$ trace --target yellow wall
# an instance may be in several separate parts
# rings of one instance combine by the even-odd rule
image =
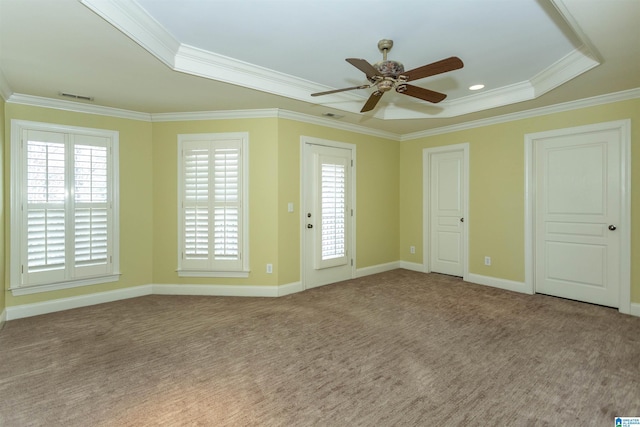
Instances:
[[[299,215],[300,201],[300,139],[302,135],[333,141],[354,144],[356,148],[356,267],[361,268],[399,261],[399,223],[399,143],[387,139],[290,120],[280,120],[279,129],[281,157],[280,169],[281,179],[281,198],[279,207],[282,213],[280,240],[281,246],[281,260],[290,273],[282,283],[288,283],[299,279],[300,257]],[[286,213],[287,203],[291,201],[295,202],[295,213]]]
[[[151,161],[152,156],[151,145],[152,128],[151,123],[96,115],[79,113],[7,103],[5,107],[4,194],[4,200],[6,236],[5,247],[6,283],[9,284],[10,250],[9,252],[10,229],[9,182],[11,150],[10,137],[10,120],[15,119],[114,130],[119,131],[120,210],[120,265],[122,276],[118,282],[34,294],[16,297],[12,296],[11,291],[6,291],[6,306],[12,306],[80,295],[152,283],[151,267],[153,240],[152,228]]]
[[[632,122],[632,165],[640,165],[640,99],[625,101],[454,132],[401,142],[400,159],[400,253],[403,260],[422,264],[422,150],[426,148],[468,142],[470,155],[469,248],[469,272],[481,275],[522,282],[524,278],[524,139],[525,134],[630,118]],[[632,247],[631,298],[633,302],[640,302],[640,263],[634,262],[640,255],[640,173],[634,172],[632,167]],[[484,256],[492,256],[492,266],[484,266]],[[409,254],[409,245],[416,245],[416,254]]]
[[[357,165],[356,232],[357,246],[356,267],[360,269],[400,261],[422,263],[422,152],[424,148],[468,142],[470,146],[470,232],[470,273],[522,282],[524,278],[524,134],[627,118],[632,118],[632,164],[640,164],[640,129],[640,100],[636,99],[401,142],[287,119],[267,118],[184,121],[154,123],[7,103],[4,107],[4,159],[4,222],[6,229],[4,251],[5,266],[9,265],[9,228],[10,120],[17,119],[116,130],[120,132],[120,217],[121,221],[120,252],[122,276],[120,282],[14,297],[7,290],[0,299],[0,308],[127,287],[150,284],[216,284],[279,285],[300,281],[300,135],[355,144]],[[215,133],[220,132],[249,132],[250,232],[250,275],[248,279],[180,278],[176,274],[177,260],[177,135],[183,133]],[[640,174],[632,172],[632,224],[640,224]],[[632,302],[640,302],[640,263],[632,262]],[[632,228],[632,260],[640,254],[640,225]],[[483,266],[484,255],[492,256],[492,266]],[[266,274],[266,263],[273,264],[274,274]],[[294,213],[287,212],[288,202],[294,203]],[[410,245],[416,246],[416,254],[409,254]],[[6,268],[4,276],[8,288],[8,272]]]
[[[154,261],[153,283],[184,284],[213,284],[280,285],[298,282],[300,278],[300,135],[312,136],[356,145],[358,165],[357,170],[357,268],[398,261],[398,161],[399,147],[397,142],[290,120],[271,118],[166,122],[154,123],[153,129]],[[177,135],[184,133],[217,133],[221,132],[249,132],[249,208],[250,276],[245,279],[215,278],[180,278],[176,272],[177,262]],[[273,263],[273,274],[266,274],[266,263]],[[294,203],[294,213],[287,212],[289,202]]]
[[[277,118],[260,118],[258,119],[240,119],[165,122],[153,123],[153,208],[154,213],[153,282],[160,284],[220,284],[229,285],[240,284],[263,285],[278,285],[278,205],[278,151]],[[180,278],[176,272],[178,256],[177,217],[177,139],[179,134],[198,133],[223,133],[226,132],[249,132],[249,237],[250,275],[247,279],[219,278]],[[274,274],[266,274],[266,263],[274,264]]]

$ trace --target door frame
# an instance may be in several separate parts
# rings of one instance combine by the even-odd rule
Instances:
[[[423,149],[423,272],[427,273],[431,273],[430,252],[430,241],[431,235],[430,224],[431,212],[429,200],[431,191],[430,168],[432,155],[449,152],[462,151],[463,155],[463,168],[465,176],[463,182],[463,196],[464,203],[463,216],[464,220],[463,231],[463,280],[468,281],[469,267],[469,205],[469,142],[457,144]]]
[[[349,226],[351,230],[349,242],[350,249],[351,269],[351,278],[356,278],[356,188],[356,145],[342,142],[301,135],[300,140],[300,206],[299,210],[300,248],[300,279],[303,291],[307,289],[306,270],[308,263],[312,263],[312,260],[306,260],[310,256],[306,252],[307,234],[305,230],[306,219],[305,214],[306,180],[305,179],[305,156],[308,145],[317,145],[335,148],[350,150],[352,163],[351,170],[350,195],[350,202],[352,213]]]
[[[536,191],[535,182],[535,148],[537,140],[581,133],[615,130],[619,131],[621,141],[620,154],[620,181],[621,185],[620,228],[620,269],[619,312],[630,315],[631,305],[630,297],[631,287],[630,277],[631,273],[631,174],[631,123],[630,119],[614,121],[534,133],[525,134],[524,146],[525,150],[525,280],[525,288],[530,294],[535,294],[535,211],[536,207],[535,202]]]

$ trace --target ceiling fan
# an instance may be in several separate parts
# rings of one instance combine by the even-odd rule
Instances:
[[[396,92],[434,103],[442,101],[448,95],[438,92],[408,84],[408,82],[462,68],[464,63],[457,57],[451,57],[407,71],[405,71],[402,63],[387,59],[387,54],[394,44],[392,40],[383,39],[378,42],[378,48],[383,54],[383,60],[372,65],[364,59],[349,58],[345,60],[364,73],[371,84],[367,84],[311,94],[311,96],[319,96],[357,89],[365,89],[375,86],[376,90],[372,93],[361,110],[361,112],[367,112],[374,108],[384,93],[394,88]]]

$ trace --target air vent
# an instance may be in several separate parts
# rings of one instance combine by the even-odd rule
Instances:
[[[88,101],[94,101],[94,98],[92,97],[81,95],[72,94],[70,93],[60,92],[59,95],[61,96],[79,100]]]
[[[340,119],[344,117],[343,115],[339,115],[334,113],[328,112],[322,114],[323,116],[335,119]]]

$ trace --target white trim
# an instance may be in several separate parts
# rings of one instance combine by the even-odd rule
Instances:
[[[279,284],[278,289],[277,296],[284,296],[300,292],[302,292],[304,289],[301,281],[296,281],[298,282],[293,282],[288,284],[280,285]]]
[[[169,67],[174,67],[174,58],[181,44],[143,8],[136,1],[118,0],[103,1],[99,0],[80,0],[80,2],[111,24]]]
[[[311,261],[306,259],[306,237],[305,228],[306,220],[304,211],[306,200],[306,188],[305,162],[308,146],[317,145],[348,150],[350,151],[352,165],[351,168],[351,183],[349,191],[349,196],[350,200],[348,202],[351,207],[352,214],[350,218],[351,240],[349,243],[351,250],[349,256],[351,260],[351,278],[357,277],[356,256],[357,206],[356,208],[357,195],[356,191],[357,187],[356,182],[357,173],[356,144],[347,143],[300,135],[300,203],[301,207],[300,212],[300,225],[301,229],[300,244],[300,271],[303,289],[307,289],[307,284],[305,283],[306,267],[306,263]]]
[[[422,264],[404,261],[400,261],[400,265],[399,268],[405,269],[413,271],[420,272],[424,273],[424,265]]]
[[[401,141],[401,135],[395,133],[374,129],[359,125],[337,121],[334,119],[329,119],[291,111],[287,110],[278,110],[278,118],[287,119],[305,123],[328,127],[334,129],[343,130],[392,140],[397,141]]]
[[[536,98],[580,75],[601,64],[594,57],[589,47],[584,44],[542,71],[529,80],[535,91]]]
[[[437,135],[445,134],[514,121],[546,115],[554,114],[564,112],[606,104],[640,98],[640,88],[636,88],[628,90],[591,97],[544,107],[537,108],[468,122],[410,133],[403,134],[399,140],[407,141]]]
[[[249,173],[249,155],[250,151],[249,132],[229,132],[227,133],[208,133],[178,134],[177,141],[178,198],[180,202],[177,204],[178,236],[177,270],[179,277],[236,277],[245,278],[249,276],[250,269],[249,220]],[[209,166],[210,170],[214,168],[213,155],[214,151],[222,147],[239,150],[240,164],[240,185],[238,198],[240,206],[239,230],[241,238],[238,243],[240,247],[237,261],[220,261],[215,258],[212,245],[209,249],[208,259],[195,261],[185,258],[184,214],[185,202],[184,184],[186,179],[184,167],[184,151],[191,148],[195,144],[201,148],[205,148],[210,155]],[[217,202],[211,195],[207,200],[207,204],[212,213]],[[213,226],[211,223],[209,242],[213,244]],[[209,174],[209,180],[213,180],[213,174]]]
[[[248,278],[251,271],[230,271],[196,270],[184,270],[178,269],[176,271],[179,277],[205,277],[214,278],[218,277],[225,278]]]
[[[339,110],[358,113],[361,107],[362,97],[350,92],[340,92],[318,99],[311,97],[310,93],[324,91],[331,88],[317,83],[181,43],[172,34],[135,2],[120,0],[103,1],[99,0],[79,0],[85,5],[173,70],[245,87],[318,105],[328,105]],[[541,72],[522,82],[501,89],[442,103],[438,118],[451,117],[532,99],[599,65],[588,41],[561,3],[556,6],[569,26],[581,41],[582,45]],[[381,106],[373,115],[381,120],[433,118],[432,113],[397,106],[391,103]]]
[[[0,69],[0,97],[6,101],[7,100],[12,96],[13,92],[10,87],[4,75]]]
[[[119,256],[120,234],[119,187],[119,132],[114,130],[83,127],[31,121],[16,119],[12,119],[10,125],[11,131],[10,135],[11,141],[10,196],[11,229],[17,231],[23,230],[23,215],[21,211],[24,202],[23,197],[25,193],[21,191],[25,177],[22,142],[24,130],[32,130],[98,136],[109,140],[109,160],[111,165],[110,188],[111,192],[110,207],[112,214],[110,269],[109,273],[100,276],[83,278],[76,280],[67,280],[63,282],[21,286],[23,275],[21,269],[21,261],[26,257],[21,234],[17,232],[11,233],[10,240],[11,256],[9,268],[9,288],[16,296],[102,283],[113,282],[119,280],[120,271]]]
[[[12,320],[66,310],[99,304],[148,295],[153,294],[151,285],[138,286],[78,296],[58,299],[35,303],[6,307],[7,320]]]
[[[523,282],[512,281],[510,280],[487,276],[479,275],[480,274],[469,273],[467,278],[463,280],[471,283],[494,287],[505,290],[528,294],[532,294],[526,284]]]
[[[39,293],[60,290],[86,286],[114,282],[118,281],[120,278],[120,273],[116,273],[109,275],[65,282],[40,285],[36,285],[24,287],[9,288],[13,296],[19,296]]]
[[[278,117],[279,111],[276,107],[269,109],[235,110],[209,111],[185,112],[163,113],[155,113],[151,115],[151,121],[154,122],[192,121],[211,120],[247,119],[274,118]]]
[[[621,167],[620,176],[621,190],[620,225],[619,229],[621,233],[620,250],[620,268],[619,311],[626,314],[630,313],[631,280],[630,276],[631,264],[631,149],[631,119],[613,121],[528,134],[525,135],[524,145],[525,151],[525,248],[525,285],[530,294],[535,292],[534,272],[535,266],[534,247],[535,241],[534,230],[535,214],[534,147],[536,140],[555,136],[609,130],[619,130],[621,140]]]
[[[431,213],[429,200],[430,194],[430,173],[431,155],[436,154],[458,151],[462,151],[463,155],[464,169],[464,187],[462,196],[464,201],[463,218],[464,218],[463,229],[463,280],[467,280],[469,273],[469,226],[470,222],[469,213],[470,164],[469,157],[470,143],[463,143],[423,149],[423,199],[422,203],[423,211],[423,267],[421,271],[427,273],[431,272],[430,263],[430,217]]]
[[[169,113],[160,113],[152,114],[87,104],[76,102],[13,93],[6,99],[6,103],[11,103],[83,113],[92,114],[150,122],[239,119],[252,118],[283,118],[311,124],[399,141],[405,141],[503,123],[590,107],[633,99],[640,98],[640,87],[628,90],[602,95],[503,115],[410,133],[402,134],[375,130],[367,127],[285,110],[275,109],[241,110],[227,110],[203,112]]]
[[[110,117],[129,119],[141,121],[151,121],[151,114],[115,108],[83,103],[75,101],[62,100],[14,93],[8,98],[6,102],[15,104],[39,107],[80,113],[100,115]]]
[[[401,261],[396,261],[392,262],[365,267],[356,269],[356,273],[355,277],[358,278],[389,271],[401,268]]]
[[[204,296],[261,297],[280,297],[303,291],[302,282],[293,282],[288,284],[276,286],[234,285],[190,285],[168,284],[150,284],[79,296],[58,299],[36,303],[8,307],[0,313],[0,329],[3,322],[23,318],[99,304],[150,295],[179,295]],[[474,274],[470,274],[467,282],[528,294],[524,283]],[[358,270],[357,278],[401,268],[419,267],[421,264],[397,262],[393,262],[364,268]],[[629,315],[640,316],[640,303],[631,303]]]
[[[205,285],[183,284],[153,284],[153,294],[158,295],[182,295],[205,296],[225,296],[248,297],[278,297],[278,286],[241,285]]]

